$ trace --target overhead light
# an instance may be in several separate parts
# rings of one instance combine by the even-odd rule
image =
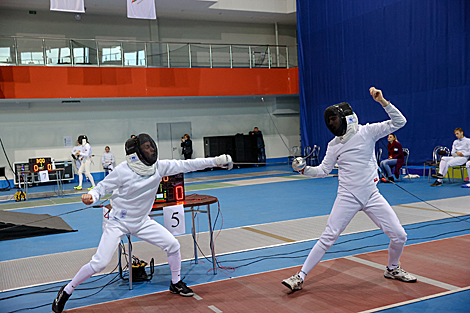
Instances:
[[[80,21],[82,20],[81,15],[82,14],[75,14],[74,16],[75,20]]]

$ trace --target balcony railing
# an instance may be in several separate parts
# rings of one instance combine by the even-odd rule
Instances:
[[[224,44],[152,42],[123,40],[80,39],[37,37],[11,36],[0,36],[0,65],[78,66],[119,67],[156,67],[179,68],[284,68],[297,67],[297,46]]]

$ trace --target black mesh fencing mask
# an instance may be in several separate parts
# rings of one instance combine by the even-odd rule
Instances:
[[[156,163],[158,155],[158,151],[157,146],[153,139],[147,134],[140,134],[133,138],[127,140],[125,147],[126,151],[126,155],[130,155],[136,153],[138,157],[144,165],[150,166]]]
[[[325,122],[329,130],[336,136],[342,136],[346,134],[347,128],[347,122],[346,117],[354,113],[350,105],[346,101],[338,104],[333,105],[327,108],[324,113]]]

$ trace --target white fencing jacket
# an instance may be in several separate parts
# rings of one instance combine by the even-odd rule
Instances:
[[[80,153],[80,157],[84,159],[82,160],[88,159],[92,157],[92,153],[91,146],[89,143],[87,143],[82,147],[82,151]]]
[[[453,142],[452,149],[451,153],[461,152],[467,159],[470,157],[470,139],[465,137],[461,138],[463,139],[457,139]]]
[[[88,192],[93,198],[93,203],[95,203],[108,193],[114,191],[111,198],[113,207],[110,213],[109,219],[116,219],[126,223],[138,223],[146,219],[151,211],[160,182],[163,176],[167,176],[194,171],[216,166],[214,162],[214,158],[199,158],[187,160],[157,160],[157,164],[155,174],[148,176],[140,176],[130,169],[126,161],[121,163],[103,180],[97,184],[95,188]]]
[[[379,139],[403,127],[406,123],[406,119],[394,105],[390,104],[384,108],[391,119],[383,122],[363,125],[359,125],[357,133],[348,141],[344,144],[339,142],[339,138],[337,137],[330,141],[328,145],[325,157],[319,166],[313,167],[307,166],[303,174],[312,177],[324,177],[330,173],[337,162],[338,166],[338,177],[339,181],[338,194],[344,189],[352,193],[357,200],[364,205],[370,197],[377,189],[376,185],[378,181],[377,164],[375,153],[375,142]]]
[[[102,155],[101,162],[103,166],[109,165],[114,163],[115,162],[114,155],[110,152],[104,152]]]

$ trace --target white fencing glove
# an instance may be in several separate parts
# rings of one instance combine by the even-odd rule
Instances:
[[[305,159],[301,157],[298,157],[294,159],[292,163],[292,167],[294,170],[303,174],[304,171],[306,167],[306,163]]]
[[[226,154],[225,154],[215,157],[215,164],[219,167],[226,168],[230,171],[233,167],[233,162],[231,156]]]

